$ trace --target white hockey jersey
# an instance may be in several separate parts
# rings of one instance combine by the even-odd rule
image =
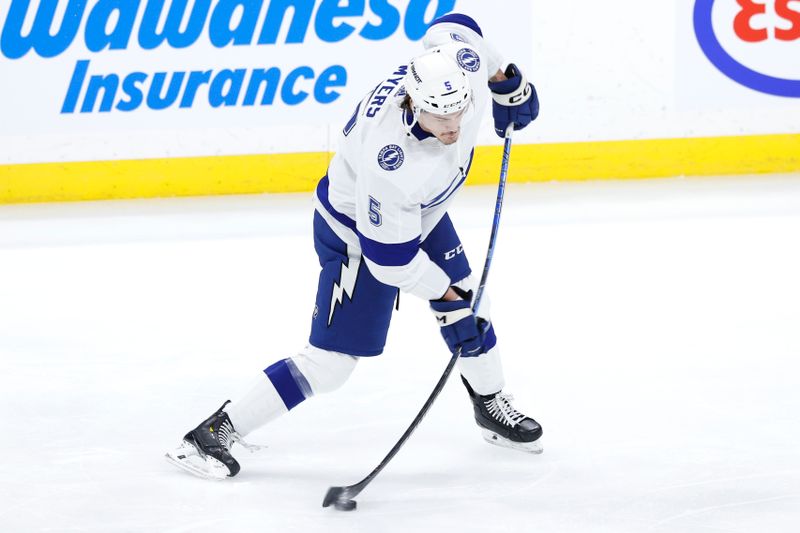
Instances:
[[[348,254],[355,259],[362,255],[370,271],[379,281],[426,299],[440,298],[451,284],[448,275],[433,262],[419,246],[445,214],[457,190],[463,185],[471,164],[479,128],[491,100],[487,82],[501,67],[501,58],[483,38],[472,20],[465,17],[464,23],[448,21],[432,24],[423,40],[424,48],[443,47],[442,52],[451,55],[468,75],[473,94],[473,101],[462,118],[459,140],[451,145],[445,145],[416,125],[409,130],[413,116],[400,106],[405,94],[403,83],[407,65],[398,67],[360,102],[339,137],[339,149],[331,161],[327,175],[318,185],[315,196],[315,207],[338,236],[348,244]]]

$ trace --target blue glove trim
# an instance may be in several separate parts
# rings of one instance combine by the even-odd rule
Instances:
[[[431,307],[434,311],[446,313],[470,307],[470,302],[466,300],[455,300],[451,301],[437,300],[431,300],[430,303]]]

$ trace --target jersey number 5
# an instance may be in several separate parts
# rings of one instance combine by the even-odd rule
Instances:
[[[371,196],[369,198],[369,215],[370,223],[375,226],[380,226],[382,223],[382,216],[380,210],[381,204]]]

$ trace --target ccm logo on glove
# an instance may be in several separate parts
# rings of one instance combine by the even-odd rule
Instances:
[[[434,300],[430,302],[431,308],[440,326],[440,331],[448,347],[454,355],[460,348],[462,357],[474,357],[486,352],[484,344],[485,338],[485,333],[488,328],[488,322],[476,318],[470,306],[472,293],[460,291],[454,288],[464,299],[452,301]]]
[[[488,84],[492,93],[493,103],[493,114],[495,131],[498,136],[503,137],[509,125],[514,124],[514,130],[523,129],[539,115],[539,100],[534,86],[530,84],[517,66],[512,63],[508,65],[505,71],[506,80],[492,82]]]

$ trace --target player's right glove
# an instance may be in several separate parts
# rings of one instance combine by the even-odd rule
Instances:
[[[493,114],[495,131],[498,136],[503,137],[508,126],[513,123],[515,130],[520,130],[537,118],[539,111],[539,101],[535,88],[525,77],[515,64],[510,63],[504,73],[508,79],[496,82],[489,82],[489,87],[491,91],[493,100]]]
[[[462,357],[476,357],[485,352],[484,344],[485,330],[488,323],[482,319],[476,319],[470,306],[470,298],[453,301],[434,300],[429,303],[440,327],[440,331],[451,352],[455,354],[460,347]]]

